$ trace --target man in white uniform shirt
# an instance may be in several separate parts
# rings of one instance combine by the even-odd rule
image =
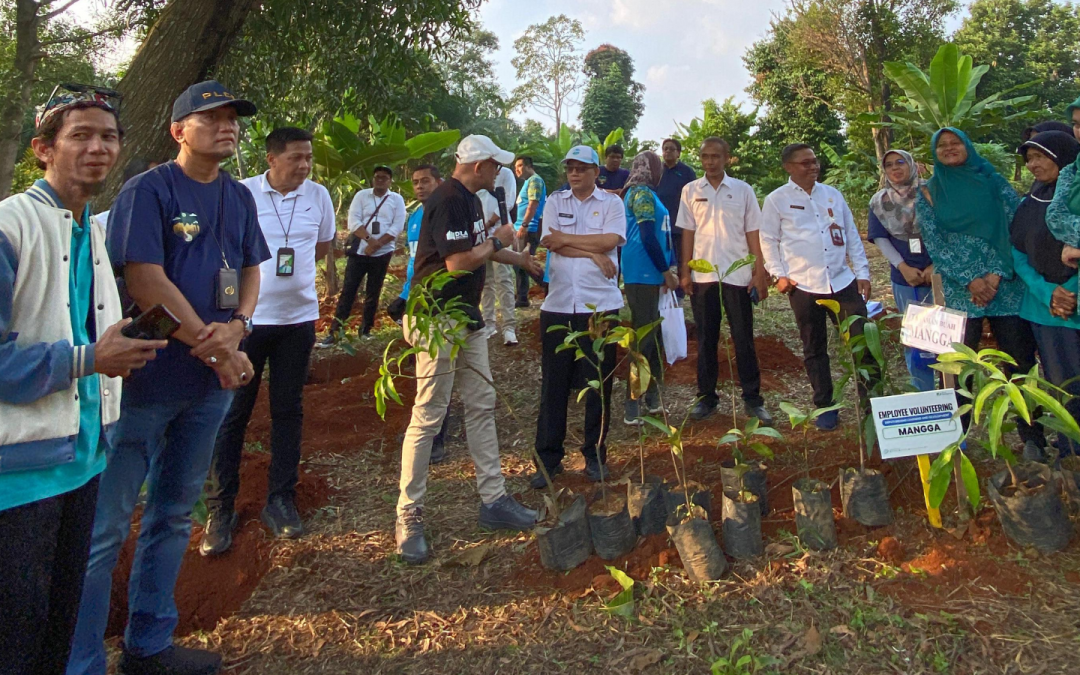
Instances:
[[[830,299],[839,303],[842,316],[854,315],[867,316],[866,302],[871,291],[869,266],[860,236],[849,208],[840,192],[833,187],[817,182],[820,166],[812,147],[802,143],[785,146],[780,157],[791,180],[767,196],[763,206],[760,235],[767,271],[777,279],[777,291],[788,295],[799,328],[803,346],[805,367],[813,389],[815,408],[833,405],[833,389],[828,352],[828,309],[817,304],[817,300]],[[832,411],[818,417],[816,423],[819,429],[830,431],[838,426],[838,411]],[[861,322],[855,322],[850,329],[853,334],[862,334]]]
[[[258,305],[252,317],[253,329],[244,346],[255,370],[251,379],[238,390],[218,432],[206,500],[210,516],[199,547],[203,556],[223,553],[231,546],[232,532],[239,520],[233,506],[240,487],[240,469],[245,433],[259,392],[264,365],[270,364],[269,402],[272,422],[271,433],[268,500],[260,518],[276,536],[294,538],[303,532],[295,502],[303,419],[302,397],[310,353],[315,341],[315,321],[320,317],[316,288],[316,262],[328,253],[336,234],[334,205],[326,188],[307,179],[312,167],[312,135],[301,128],[285,127],[273,130],[266,138],[269,171],[242,181],[251,192],[257,208],[259,224],[273,257],[262,263]]]
[[[718,352],[721,323],[721,302],[729,324],[746,413],[759,419],[764,426],[772,426],[772,420],[760,392],[760,371],[754,344],[753,305],[768,294],[768,275],[765,269],[759,237],[761,215],[754,189],[749,184],[725,174],[730,152],[727,142],[718,137],[708,137],[700,146],[700,155],[705,176],[689,183],[683,188],[676,226],[682,230],[681,276],[683,289],[691,298],[697,332],[698,350],[697,372],[698,400],[691,412],[693,419],[704,419],[716,410],[719,400],[716,390],[718,375]],[[690,271],[688,264],[692,259],[702,259],[712,263],[720,272],[707,274]],[[719,278],[737,261],[750,255],[757,257],[754,265],[741,267],[722,280]]]
[[[583,454],[586,460],[585,475],[594,482],[607,475],[605,440],[611,417],[611,385],[616,358],[615,345],[605,347],[599,376],[590,360],[594,358],[590,339],[581,339],[581,347],[590,359],[575,360],[575,350],[557,351],[566,336],[566,331],[548,331],[551,326],[568,326],[571,331],[588,331],[594,307],[599,314],[615,313],[623,307],[623,299],[618,284],[617,248],[626,242],[626,214],[620,197],[595,187],[600,161],[595,150],[587,146],[575,146],[564,159],[570,190],[553,193],[548,199],[543,214],[541,244],[549,250],[549,290],[540,312],[540,331],[542,343],[542,390],[535,448],[550,477],[561,473],[569,398],[572,389],[584,386],[587,381],[598,379],[602,382],[603,402],[594,389],[586,394]],[[535,489],[543,488],[547,483],[539,469],[530,482]]]
[[[486,277],[481,299],[481,310],[485,325],[484,331],[487,339],[502,333],[503,342],[507,346],[518,345],[518,340],[516,335],[515,282],[516,274],[513,266],[491,260],[486,263]],[[481,201],[485,221],[490,233],[500,225],[500,213],[497,198],[486,190],[480,190],[477,194]],[[500,187],[499,180],[508,169],[502,167],[496,179],[496,188]],[[496,305],[498,306],[499,320],[498,326],[496,320]]]
[[[401,195],[390,190],[393,174],[389,167],[379,166],[374,169],[371,188],[362,190],[355,195],[348,213],[349,242],[346,246],[347,262],[344,280],[331,329],[319,346],[328,347],[335,344],[350,315],[360,286],[367,277],[361,325],[357,333],[362,337],[369,335],[373,326],[383,285],[389,264],[395,250],[397,237],[404,231],[407,215],[406,205]]]

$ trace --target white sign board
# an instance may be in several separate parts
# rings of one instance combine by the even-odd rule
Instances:
[[[935,354],[942,354],[954,351],[951,345],[956,342],[963,342],[967,317],[965,313],[934,305],[929,306],[912,303],[908,305],[901,325],[901,344]]]
[[[961,421],[953,416],[958,407],[954,389],[928,391],[893,396],[872,398],[870,402],[882,459],[892,459],[939,452],[961,438]]]

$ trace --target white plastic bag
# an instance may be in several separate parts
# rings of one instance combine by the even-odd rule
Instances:
[[[664,350],[668,364],[672,365],[677,361],[687,357],[687,336],[684,311],[678,300],[674,291],[661,292],[659,303],[659,313],[663,320],[661,325]]]

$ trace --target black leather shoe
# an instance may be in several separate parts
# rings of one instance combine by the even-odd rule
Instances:
[[[702,420],[712,415],[717,410],[717,403],[702,399],[695,404],[691,410],[690,415],[691,419],[696,420]]]
[[[202,536],[199,548],[200,554],[205,557],[223,554],[232,546],[232,535],[238,523],[238,514],[232,509],[222,509],[210,511]]]
[[[221,655],[204,650],[190,649],[174,645],[159,653],[148,657],[136,657],[124,650],[118,664],[118,672],[122,675],[214,675],[220,672],[222,663]]]
[[[610,472],[605,464],[601,464],[597,458],[586,458],[586,464],[584,474],[591,482],[600,482],[602,473],[604,481],[610,480]]]
[[[538,470],[530,477],[530,486],[534,489],[543,489],[547,487],[547,482],[543,474]],[[548,473],[552,479],[563,472],[564,470],[561,463],[552,468],[548,468]]]
[[[395,531],[397,552],[406,563],[413,564],[422,564],[430,558],[430,551],[424,535],[422,508],[414,508],[401,513],[397,517]]]
[[[746,403],[745,408],[746,414],[751,417],[756,417],[759,421],[761,426],[768,427],[773,427],[773,419],[771,415],[764,405],[756,406],[752,406]]]
[[[273,532],[276,537],[292,539],[302,536],[303,532],[303,527],[292,496],[278,495],[270,498],[268,503],[261,513],[261,521]]]
[[[448,452],[445,446],[445,442],[441,438],[437,436],[433,443],[430,455],[429,462],[430,465],[440,464],[448,459]]]

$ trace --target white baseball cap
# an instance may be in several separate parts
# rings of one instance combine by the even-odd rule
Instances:
[[[465,164],[493,159],[503,165],[512,164],[515,159],[514,153],[501,149],[488,136],[475,134],[466,137],[460,141],[455,154],[456,162]]]
[[[570,150],[562,161],[563,164],[573,160],[588,164],[599,166],[599,156],[595,149],[586,145],[579,145],[574,147]]]

